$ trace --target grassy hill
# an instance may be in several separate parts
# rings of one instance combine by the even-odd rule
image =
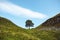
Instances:
[[[27,30],[20,27],[16,25],[9,20],[5,18],[1,17],[0,18],[0,40],[38,40],[40,39],[36,38],[30,34],[29,34]]]
[[[60,40],[60,13],[55,16],[51,18],[50,18],[40,25],[34,29],[33,33],[35,34],[32,34],[39,38],[41,38],[41,40]]]
[[[48,19],[49,21],[44,22],[42,25],[40,25],[37,28],[34,28],[34,29],[24,29],[14,24],[13,22],[11,22],[11,21],[5,18],[2,17],[0,17],[0,40],[60,40],[60,30],[41,30],[42,28],[46,28],[47,27],[47,29],[50,29],[48,27],[52,27],[52,26],[50,26],[51,25],[50,20],[51,22],[56,21],[55,23],[57,23],[57,25],[60,25],[60,21],[58,23],[57,20],[54,20],[58,18],[57,16],[60,15],[59,14],[51,19],[52,18]],[[45,24],[49,23],[49,25],[46,26]],[[53,24],[56,25],[56,24]],[[52,20],[53,19],[53,21]],[[42,26],[42,25],[44,25]],[[60,17],[59,17],[60,18]],[[54,26],[55,27],[55,26]]]

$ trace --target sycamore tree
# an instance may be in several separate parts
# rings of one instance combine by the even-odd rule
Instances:
[[[32,20],[26,20],[26,22],[24,23],[26,23],[25,27],[29,27],[29,30],[31,26],[32,28],[34,26],[34,22],[33,24]]]

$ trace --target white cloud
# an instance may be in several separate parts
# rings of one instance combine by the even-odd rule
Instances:
[[[30,10],[17,5],[11,3],[5,2],[0,2],[0,10],[2,10],[11,14],[18,16],[25,16],[31,18],[40,18],[38,19],[42,18],[41,19],[46,17],[47,16],[41,13]]]

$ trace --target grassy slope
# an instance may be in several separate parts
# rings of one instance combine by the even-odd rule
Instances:
[[[55,31],[57,30],[42,30],[36,29],[32,29],[30,34],[31,34],[36,37],[41,39],[42,40],[60,40],[60,30]]]
[[[10,20],[0,17],[0,40],[60,40],[60,32],[58,31],[52,30],[48,31],[50,30],[39,30],[39,28],[40,26],[34,29],[28,30],[22,28],[17,26],[10,21]]]
[[[30,32],[22,28],[17,26],[14,24],[9,20],[5,18],[0,17],[0,40],[39,40],[41,39],[36,38],[27,32]]]

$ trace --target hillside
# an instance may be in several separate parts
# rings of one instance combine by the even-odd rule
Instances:
[[[41,25],[40,24],[37,28],[29,29],[24,29],[18,26],[9,20],[3,17],[0,17],[0,40],[60,40],[60,29],[59,29],[60,27],[60,14],[57,14],[57,15],[51,18],[46,21]],[[57,27],[59,30],[55,30],[56,29],[52,30],[48,30],[55,27]],[[52,23],[52,24],[51,25],[51,23]],[[41,29],[42,29],[42,30],[41,31]]]
[[[29,32],[27,30],[20,27],[16,25],[9,20],[5,18],[1,17],[0,18],[0,40],[38,40],[38,38],[36,38],[33,36],[27,33]]]
[[[55,16],[51,18],[50,18],[43,23],[36,28],[42,28],[47,30],[48,28],[49,30],[54,29],[58,30],[59,29],[60,31],[60,13]]]
[[[50,18],[40,25],[34,29],[33,30],[32,34],[37,37],[41,39],[42,40],[60,40],[60,13],[55,16],[51,18]]]
[[[53,26],[60,27],[60,13],[55,16],[49,19],[41,25],[44,26]]]

